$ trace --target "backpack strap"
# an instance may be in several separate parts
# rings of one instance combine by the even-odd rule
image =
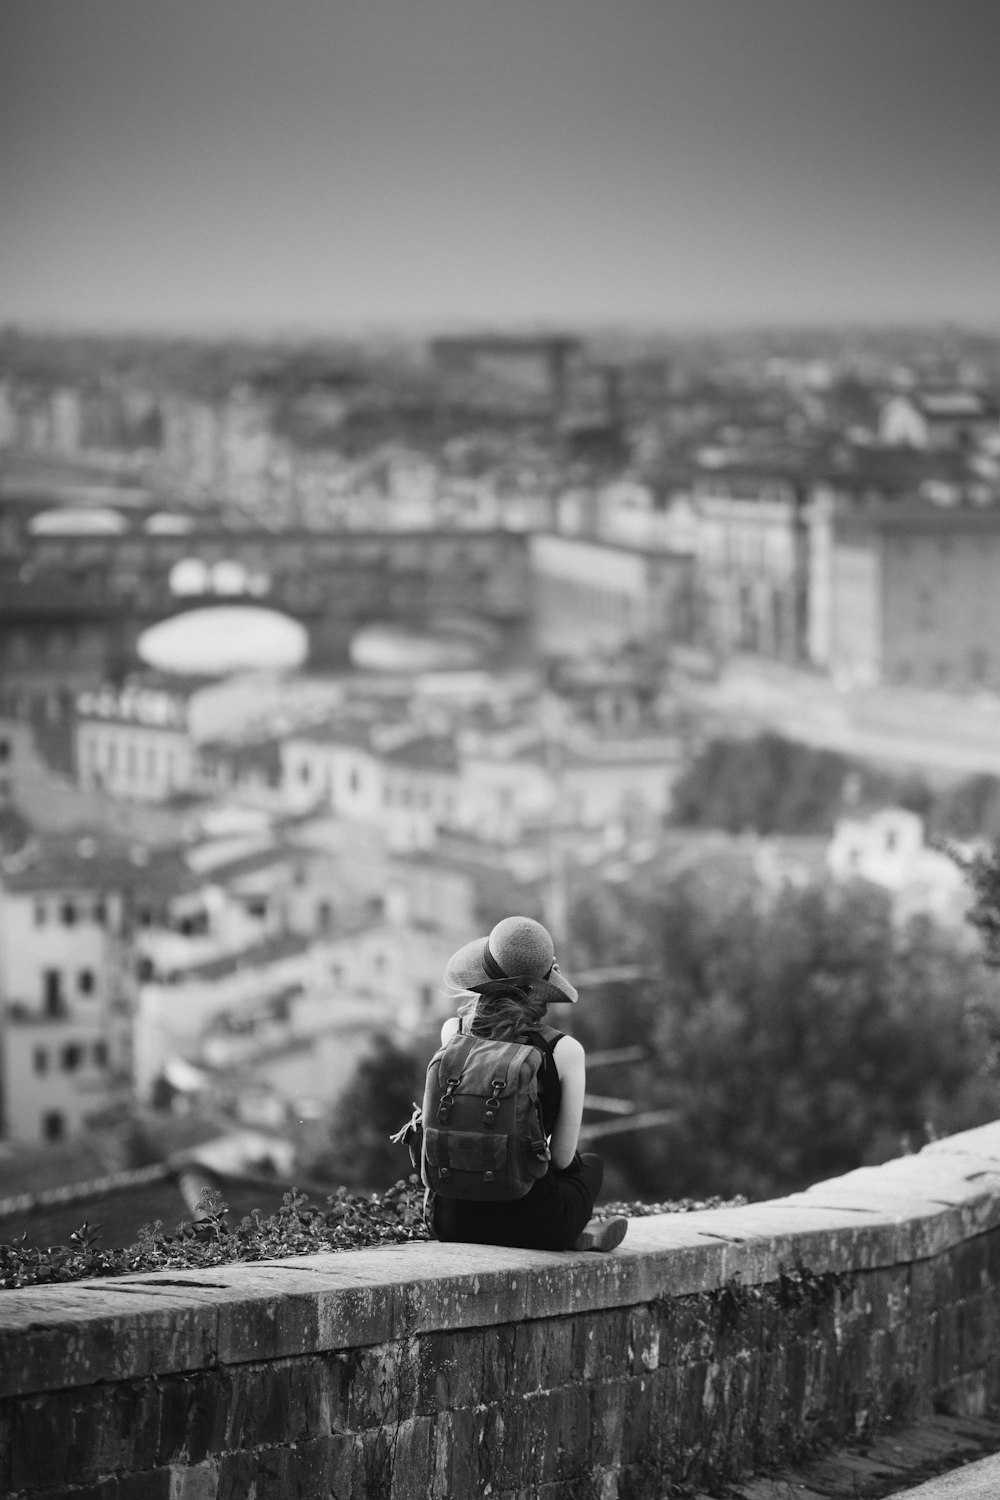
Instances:
[[[452,1049],[448,1062],[448,1077],[443,1077],[444,1057],[438,1063],[439,1080],[444,1086],[437,1111],[437,1124],[447,1127],[453,1103],[453,1098],[461,1079],[461,1075],[476,1039],[468,1034],[456,1034],[445,1047],[452,1048],[452,1043],[459,1041],[459,1046]]]
[[[555,1066],[553,1054],[556,1045],[565,1034],[551,1027],[542,1026],[525,1033],[543,1053],[546,1067]]]

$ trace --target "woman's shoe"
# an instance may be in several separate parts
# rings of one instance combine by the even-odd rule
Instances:
[[[610,1251],[619,1245],[626,1236],[629,1221],[623,1217],[616,1217],[605,1220],[591,1219],[572,1247],[576,1250]]]

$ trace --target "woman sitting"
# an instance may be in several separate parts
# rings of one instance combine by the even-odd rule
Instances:
[[[548,1169],[524,1196],[509,1202],[475,1201],[429,1193],[428,1217],[432,1232],[438,1240],[483,1243],[544,1250],[588,1249],[609,1250],[620,1244],[627,1230],[627,1219],[591,1220],[592,1210],[604,1176],[601,1157],[578,1152],[585,1088],[585,1052],[578,1039],[544,1024],[549,1003],[576,1003],[579,993],[558,969],[550,932],[533,919],[513,915],[500,921],[486,938],[478,938],[457,951],[446,965],[445,980],[450,989],[467,997],[455,1016],[443,1023],[442,1044],[459,1034],[532,1043],[544,1057],[538,1076],[542,1123],[551,1157]]]

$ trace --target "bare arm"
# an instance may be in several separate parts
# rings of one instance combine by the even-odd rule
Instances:
[[[565,1035],[556,1044],[553,1055],[561,1086],[561,1103],[550,1141],[553,1163],[561,1171],[570,1165],[577,1149],[582,1118],[585,1087],[585,1054],[582,1045],[573,1036]]]
[[[445,1043],[460,1030],[461,1021],[459,1017],[455,1016],[445,1020],[441,1029],[441,1044]]]

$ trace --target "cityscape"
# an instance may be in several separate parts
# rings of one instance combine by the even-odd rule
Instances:
[[[388,356],[357,347],[141,344],[8,334],[2,345],[2,515],[4,1144],[10,1164],[83,1141],[132,1169],[137,1153],[199,1127],[227,1164],[302,1170],[323,1121],[380,1034],[425,1038],[449,1011],[441,968],[464,932],[491,925],[511,903],[546,921],[562,947],[576,943],[571,908],[597,885],[630,890],[678,861],[712,861],[726,845],[772,894],[817,876],[874,882],[903,913],[926,912],[962,939],[970,892],[936,837],[985,841],[1000,827],[1000,663],[995,572],[1000,533],[1000,338],[914,331],[890,336],[775,335],[631,346],[573,335],[453,335]],[[838,795],[769,825],[760,808],[698,805],[697,777],[719,745],[742,742],[840,758]],[[589,1129],[625,1121],[594,1107]]]
[[[312,1497],[707,1500],[708,1494],[878,1496],[1000,1448],[997,1162],[1000,1150],[1000,216],[994,185],[1000,16],[988,0],[880,0],[880,6],[561,0],[353,7],[336,0],[173,0],[170,6],[9,0],[0,21],[0,1273],[1,1492],[27,1496]],[[541,1084],[534,1132],[551,1181],[599,1154],[604,1185],[561,1251],[516,1238],[449,1243],[413,1146],[429,1059],[456,1023],[455,956],[478,935],[489,981],[504,977],[486,936],[512,915],[552,935],[542,970],[580,996],[545,1017],[579,1074],[583,1124],[557,1168],[558,1104]]]

